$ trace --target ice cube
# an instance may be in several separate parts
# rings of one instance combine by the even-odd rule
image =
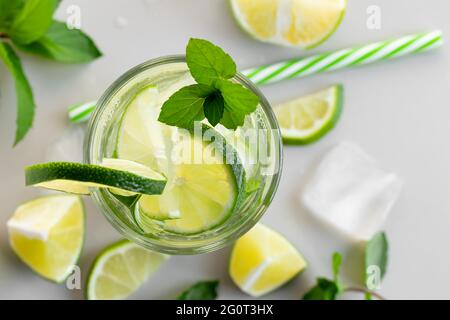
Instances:
[[[57,162],[61,161],[68,162],[76,162],[83,163],[83,145],[85,133],[85,126],[77,124],[71,124],[68,128],[49,145],[46,150],[45,161],[48,162]],[[57,194],[61,192],[43,188],[39,188],[42,195]]]
[[[57,161],[78,162],[83,162],[83,144],[85,133],[84,126],[73,124],[64,130],[64,132],[47,148],[46,157],[46,161],[51,162]]]
[[[314,215],[353,238],[361,240],[370,239],[382,226],[393,206],[400,194],[403,184],[401,180],[396,174],[382,169],[374,159],[363,151],[359,146],[349,142],[342,142],[331,150],[322,160],[306,185],[303,192],[301,199],[306,207]]]

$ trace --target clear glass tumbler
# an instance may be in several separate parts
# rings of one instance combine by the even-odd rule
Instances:
[[[282,144],[278,124],[270,105],[258,88],[241,74],[237,74],[233,80],[251,90],[260,98],[260,103],[255,112],[247,116],[244,126],[231,134],[242,135],[247,129],[259,133],[256,161],[246,161],[250,164],[245,165],[248,190],[239,206],[225,222],[211,229],[196,234],[186,235],[178,234],[155,229],[155,232],[143,234],[133,220],[129,209],[106,189],[92,189],[91,193],[94,200],[110,223],[126,238],[149,249],[171,255],[180,254],[196,254],[209,252],[222,248],[252,228],[260,219],[270,204],[278,187],[282,165]],[[103,158],[115,156],[115,148],[120,122],[127,106],[140,90],[150,85],[155,85],[163,96],[171,96],[170,87],[177,83],[189,84],[194,83],[186,64],[184,56],[169,56],[148,61],[129,70],[110,86],[100,99],[90,121],[84,147],[84,159],[86,163],[99,164]],[[223,131],[225,137],[231,133]]]

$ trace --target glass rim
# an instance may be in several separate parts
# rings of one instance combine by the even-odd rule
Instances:
[[[252,82],[238,71],[234,78],[240,83],[255,93],[260,99],[260,105],[267,119],[271,129],[278,133],[275,137],[277,146],[279,146],[275,156],[278,163],[278,168],[277,172],[271,180],[268,188],[266,194],[262,195],[262,200],[258,207],[266,205],[262,210],[258,210],[254,216],[247,220],[226,236],[224,236],[212,243],[189,247],[177,247],[159,243],[153,238],[145,238],[116,217],[113,211],[105,201],[99,189],[92,189],[91,194],[100,210],[113,227],[126,238],[144,247],[160,252],[168,254],[197,254],[211,252],[222,248],[248,231],[258,222],[267,210],[273,199],[280,182],[283,162],[282,138],[278,122],[271,106],[259,88]],[[172,63],[185,63],[186,59],[184,55],[170,55],[148,60],[130,69],[123,74],[109,86],[98,101],[87,126],[87,132],[84,142],[84,163],[92,163],[94,135],[97,131],[97,126],[109,101],[127,84],[140,73],[152,68],[162,65]]]

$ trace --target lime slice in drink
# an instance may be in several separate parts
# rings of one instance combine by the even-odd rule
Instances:
[[[284,284],[306,268],[307,264],[301,255],[286,239],[276,232],[261,224],[258,224],[236,242],[232,251],[229,271],[232,279],[240,289],[250,295],[257,297],[268,293],[278,288]]]
[[[165,186],[167,180],[163,175],[148,168],[144,168],[138,164],[129,161],[117,160],[107,160],[108,165],[113,165],[114,169],[98,165],[91,165],[67,162],[54,162],[29,166],[26,169],[26,185],[46,188],[76,194],[89,194],[89,187],[104,187],[118,189],[122,191],[126,191],[143,194],[161,194]],[[121,170],[115,169],[121,167]]]
[[[119,131],[116,150],[119,158],[134,161],[156,169],[164,169],[166,154],[165,140],[162,129],[163,125],[157,120],[159,115],[160,110],[158,106],[159,96],[157,88],[153,86],[149,86],[139,92],[133,100],[129,104],[122,118]]]
[[[175,196],[176,192],[173,191],[174,186],[166,188],[162,195],[150,195],[143,197],[138,201],[135,212],[135,218],[138,222],[146,218],[162,221],[175,219],[179,219],[181,216],[178,200]]]
[[[8,220],[9,240],[13,251],[19,256],[21,260],[42,277],[57,282],[63,282],[73,270],[82,249],[84,234],[84,209],[82,201],[77,195],[53,195],[52,196],[42,197],[28,202],[18,207],[13,216]]]
[[[127,240],[123,240],[109,246],[99,253],[92,266],[88,276],[86,294],[88,300],[111,300],[124,299],[138,289],[160,266],[163,262],[167,260],[168,256],[145,249]]]
[[[202,137],[198,137],[188,134],[181,140],[189,146],[179,146],[181,150],[202,150],[201,162],[195,163],[192,158],[184,162],[178,160],[170,164],[170,170],[168,174],[168,185],[161,196],[142,196],[138,203],[139,211],[136,213],[150,217],[155,217],[159,220],[164,220],[162,227],[167,231],[182,234],[193,234],[208,230],[220,224],[227,219],[234,209],[238,196],[238,172],[243,170],[241,165],[233,167],[225,163],[223,157],[215,152],[208,152],[210,145],[202,141]],[[165,219],[170,216],[178,219]]]
[[[343,88],[340,84],[314,94],[297,99],[280,105],[274,108],[281,130],[283,141],[287,144],[297,144],[302,145],[314,142],[326,135],[336,124],[340,117],[343,106]]]
[[[344,15],[346,6],[346,0],[292,0],[288,1],[272,0],[230,0],[233,13],[239,25],[247,32],[256,39],[277,44],[306,48],[310,48],[316,46],[326,40],[338,27]]]

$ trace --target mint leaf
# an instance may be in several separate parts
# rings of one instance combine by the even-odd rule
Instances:
[[[189,129],[193,127],[195,121],[202,121],[205,117],[203,107],[206,98],[216,90],[208,86],[200,84],[195,84],[183,88],[176,92],[163,104],[158,120],[169,125],[176,126]]]
[[[228,80],[236,74],[236,65],[229,55],[220,48],[208,41],[200,39],[190,39],[186,49],[186,61],[192,75],[199,84],[181,90],[173,95],[163,106],[159,119],[163,123],[184,128],[191,128],[194,121],[202,120],[206,116],[211,125],[215,126],[219,123],[230,129],[235,129],[244,124],[245,116],[255,111],[259,103],[259,97],[250,90],[241,85]]]
[[[68,63],[79,63],[88,62],[97,58],[102,55],[91,38],[81,31],[76,29],[68,29],[65,23],[57,21],[53,21],[46,33],[38,40],[29,44],[24,44],[16,43],[16,46],[23,51],[61,62]]]
[[[37,40],[43,36],[50,26],[52,22],[52,17],[55,10],[59,3],[59,0],[27,0],[19,12],[15,16],[11,24],[6,33],[17,43],[25,44],[33,42]]]
[[[202,281],[204,282],[199,282],[186,290],[180,294],[177,300],[213,300],[217,298],[217,288],[219,284],[219,281]]]
[[[387,268],[388,258],[388,241],[385,232],[381,232],[377,234],[367,243],[365,251],[365,267],[366,279],[368,275],[367,272],[371,266],[378,266],[380,273],[380,279],[382,279],[385,274]]]
[[[218,79],[229,79],[236,75],[236,65],[231,57],[219,47],[206,40],[191,38],[186,49],[186,61],[193,77],[199,84],[212,85]]]
[[[317,284],[304,295],[303,300],[335,300],[340,292],[338,285],[333,281],[329,280],[325,278],[317,278]]]
[[[204,103],[203,110],[204,108],[204,113],[209,122],[212,126],[216,126],[220,121],[222,118],[224,111],[224,105],[225,103],[223,98],[219,91],[210,95],[206,98]]]
[[[249,90],[239,84],[221,80],[222,81],[217,82],[217,87],[221,92],[225,102],[225,109],[221,122],[227,129],[234,129],[244,124],[245,116],[255,111],[259,103],[259,97]]]
[[[4,42],[0,42],[0,58],[5,64],[7,68],[13,76],[15,83],[17,106],[17,124],[16,135],[14,145],[21,141],[29,130],[31,128],[34,116],[35,106],[32,90],[22,68],[20,60],[10,45]]]
[[[365,292],[364,297],[365,300],[373,300],[372,294],[369,292]]]
[[[340,253],[336,252],[333,254],[332,261],[332,265],[333,275],[334,281],[338,282],[339,277],[339,273],[342,262],[342,256]]]
[[[2,33],[6,33],[12,22],[15,16],[20,10],[24,4],[24,0],[0,0],[0,32]]]

